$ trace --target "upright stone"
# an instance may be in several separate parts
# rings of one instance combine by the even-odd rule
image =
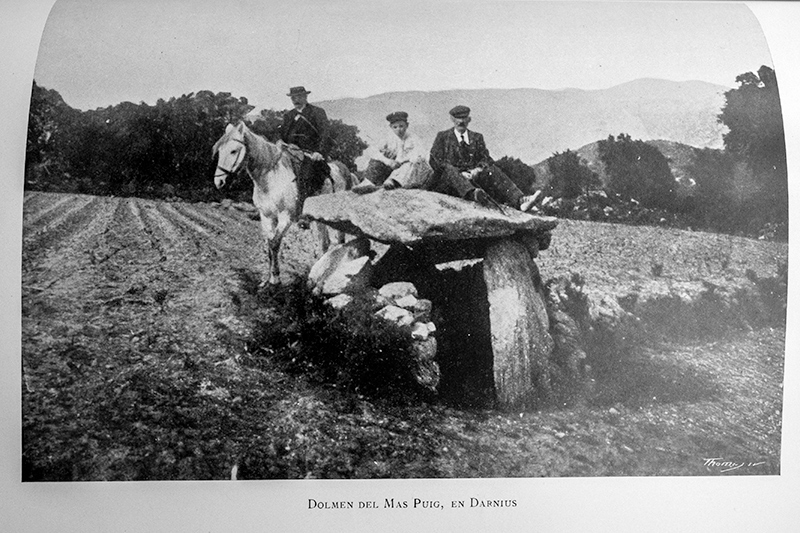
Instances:
[[[554,344],[548,332],[546,308],[540,293],[535,286],[535,265],[525,245],[513,239],[501,239],[487,247],[483,270],[488,296],[493,354],[494,358],[493,369],[498,404],[504,408],[511,408],[531,406],[539,399],[547,397],[550,392],[549,360]]]

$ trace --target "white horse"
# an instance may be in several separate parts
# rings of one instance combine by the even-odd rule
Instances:
[[[268,254],[269,283],[278,284],[280,271],[278,261],[281,242],[290,224],[298,218],[298,188],[292,162],[294,157],[304,157],[301,152],[280,141],[275,144],[252,132],[242,121],[236,125],[229,124],[224,134],[213,146],[213,154],[219,154],[214,181],[218,190],[224,186],[228,177],[243,169],[254,183],[253,202],[259,213],[261,226]],[[330,162],[331,179],[325,181],[320,194],[341,191],[352,187],[354,178],[341,162]],[[327,251],[331,241],[327,228],[321,224],[316,224],[319,241],[322,252]],[[338,243],[344,243],[344,234],[336,231]]]

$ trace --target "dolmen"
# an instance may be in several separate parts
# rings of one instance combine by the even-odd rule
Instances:
[[[388,302],[378,313],[408,328],[423,343],[419,381],[447,400],[460,405],[514,409],[534,406],[551,392],[550,368],[554,348],[536,257],[549,246],[556,219],[524,213],[506,206],[487,207],[427,190],[379,190],[364,195],[346,191],[306,199],[303,216],[354,236],[348,243],[331,248],[310,271],[309,282],[318,292],[328,296],[332,306],[345,307],[350,293],[369,290]],[[401,287],[404,291],[389,298],[382,296]]]

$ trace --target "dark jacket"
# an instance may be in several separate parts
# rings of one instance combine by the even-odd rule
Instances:
[[[321,153],[326,158],[329,154],[331,147],[329,131],[329,122],[325,111],[321,108],[307,103],[302,114],[295,109],[290,110],[284,114],[281,126],[281,138],[284,142],[294,144],[304,150]]]
[[[431,148],[429,163],[437,175],[441,173],[445,164],[450,164],[462,171],[470,170],[480,166],[484,167],[494,164],[485,145],[483,135],[468,129],[469,144],[465,148],[466,153],[462,154],[459,141],[452,128],[438,133]]]

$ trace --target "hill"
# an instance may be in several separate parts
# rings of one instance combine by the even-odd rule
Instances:
[[[514,89],[453,90],[430,92],[414,91],[386,93],[365,98],[349,98],[317,102],[333,117],[359,128],[361,137],[370,143],[376,142],[388,133],[385,117],[390,111],[405,110],[410,114],[411,129],[428,145],[432,144],[435,134],[449,126],[448,110],[457,104],[469,105],[473,111],[472,127],[485,135],[493,158],[498,159],[505,155],[518,158],[529,164],[545,159],[555,152],[582,146],[612,134],[627,133],[638,140],[661,139],[698,147],[722,148],[723,127],[716,118],[723,104],[726,87],[699,81],[676,82],[656,79],[641,79],[601,90],[581,90],[577,89],[545,90],[526,88]]]

